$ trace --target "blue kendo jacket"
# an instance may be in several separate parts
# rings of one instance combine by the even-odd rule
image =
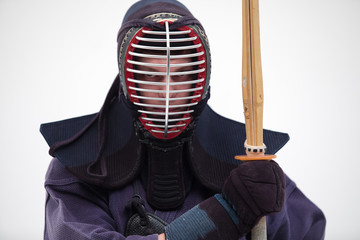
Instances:
[[[244,154],[243,145],[245,138],[245,131],[244,124],[227,119],[215,113],[210,107],[206,106],[200,117],[192,140],[193,152],[191,161],[193,173],[196,177],[183,205],[177,209],[166,211],[154,210],[146,201],[146,193],[140,180],[141,164],[141,157],[137,156],[137,143],[133,128],[131,115],[121,101],[115,101],[110,112],[109,132],[105,154],[110,167],[105,178],[98,179],[88,172],[88,167],[96,157],[98,149],[98,138],[96,122],[73,143],[55,152],[46,175],[45,187],[47,192],[46,207],[45,239],[97,239],[108,240],[112,239],[123,240],[157,240],[157,234],[142,236],[136,235],[125,237],[124,233],[129,216],[125,207],[136,191],[145,201],[145,210],[170,223],[202,201],[220,191],[223,183],[231,170],[241,163],[233,158],[234,156]],[[292,180],[286,176],[286,194],[284,206],[281,212],[267,216],[267,231],[268,239],[285,240],[307,239],[311,240],[324,239],[326,221],[322,211],[303,194]],[[41,131],[50,146],[69,138],[81,130],[93,120],[96,114],[41,125]],[[267,146],[267,152],[274,155],[289,139],[287,134],[264,130],[264,142]]]

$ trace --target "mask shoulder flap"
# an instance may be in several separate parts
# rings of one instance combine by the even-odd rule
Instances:
[[[220,191],[225,180],[232,169],[241,164],[241,161],[235,159],[235,155],[245,155],[244,144],[246,139],[245,124],[228,119],[216,113],[207,105],[201,115],[198,122],[192,144],[191,153],[192,160],[191,161],[195,174],[203,185],[216,192]],[[288,142],[289,138],[288,134],[268,130],[264,129],[264,142],[267,147],[267,154],[274,154],[278,151]]]
[[[97,163],[94,163],[97,159],[99,152],[100,146],[97,114],[93,114],[51,123],[41,124],[40,131],[50,147],[58,143],[73,137],[81,131],[92,121],[95,121],[91,125],[81,136],[71,143],[60,148],[55,151],[54,155],[69,171],[82,180],[92,184],[99,185],[106,188],[117,188],[123,186],[132,180],[138,173],[140,166],[140,157],[138,153],[138,143],[134,133],[132,117],[129,111],[121,101],[114,101],[109,112],[107,123],[107,131],[105,141],[105,147],[102,156]]]

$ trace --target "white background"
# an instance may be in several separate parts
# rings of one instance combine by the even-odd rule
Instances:
[[[360,227],[357,219],[360,214],[359,177],[359,147],[360,57],[360,0],[260,0],[262,61],[265,95],[264,128],[290,133],[291,140],[278,154],[278,161],[285,171],[297,184],[307,196],[323,210],[327,218],[326,239],[360,239]],[[0,239],[41,239],[43,231],[45,193],[43,187],[44,176],[49,162],[48,147],[39,132],[40,123],[64,119],[98,111],[117,72],[116,49],[116,36],[126,10],[135,1],[113,0],[102,1],[90,0],[0,0],[0,108],[1,112],[0,139]],[[213,62],[212,75],[212,96],[209,103],[214,110],[229,118],[243,121],[241,97],[241,0],[204,1],[184,0],[183,2],[204,25],[210,41]]]

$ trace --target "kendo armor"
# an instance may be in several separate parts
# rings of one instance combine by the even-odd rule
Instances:
[[[117,189],[125,186],[140,178],[146,190],[146,200],[154,209],[167,210],[181,206],[191,185],[192,176],[196,176],[197,180],[207,188],[213,191],[220,191],[224,180],[233,168],[239,164],[233,156],[243,154],[244,133],[245,129],[244,125],[222,117],[214,112],[206,103],[210,95],[209,85],[211,60],[208,40],[200,23],[182,4],[175,0],[142,0],[134,4],[127,12],[118,35],[118,55],[119,73],[112,85],[101,109],[98,113],[53,123],[42,124],[41,131],[50,147],[49,153],[58,159],[67,170],[83,181],[107,189]],[[287,135],[264,130],[264,140],[270,153],[275,153],[289,140]],[[167,81],[145,81],[143,76],[147,74],[155,76],[164,77]],[[174,76],[192,76],[186,81],[174,81]],[[157,69],[162,67],[162,71],[144,71],[144,67]],[[153,63],[159,59],[162,65]],[[184,66],[186,71],[177,71]],[[151,96],[157,93],[164,96]],[[174,62],[181,65],[173,66]]]

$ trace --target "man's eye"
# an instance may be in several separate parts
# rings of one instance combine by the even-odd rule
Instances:
[[[182,75],[177,75],[172,77],[173,80],[178,81],[185,81],[190,79],[191,77],[191,75],[187,75],[186,74]]]
[[[146,74],[145,77],[148,78],[154,78],[155,76],[156,75]]]

